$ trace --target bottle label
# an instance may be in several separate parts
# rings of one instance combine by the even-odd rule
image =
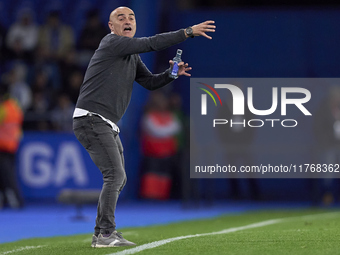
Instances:
[[[175,62],[172,70],[171,75],[176,76],[177,76],[178,72],[178,64],[179,63]]]

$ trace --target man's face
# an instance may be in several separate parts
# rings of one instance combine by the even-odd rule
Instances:
[[[136,30],[136,22],[134,12],[130,9],[126,7],[119,7],[112,12],[110,16],[109,26],[111,31],[113,31],[116,35],[130,37],[130,38],[134,37]]]

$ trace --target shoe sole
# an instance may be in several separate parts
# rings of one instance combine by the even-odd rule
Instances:
[[[95,244],[97,245],[93,247],[98,248],[105,248],[114,247],[118,247],[120,246],[112,245],[105,245]]]
[[[135,246],[137,244],[122,244],[118,245],[112,244],[114,245],[110,244],[108,245],[101,244],[97,244],[93,247],[98,248],[102,248],[117,247],[131,246]]]

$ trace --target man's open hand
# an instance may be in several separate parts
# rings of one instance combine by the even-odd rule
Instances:
[[[203,36],[209,39],[212,39],[212,37],[207,35],[206,32],[215,32],[216,25],[212,25],[216,22],[215,21],[209,20],[204,22],[203,22],[199,24],[192,26],[193,31],[193,35],[196,36]]]

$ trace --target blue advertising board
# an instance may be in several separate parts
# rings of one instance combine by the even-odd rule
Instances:
[[[17,164],[18,176],[23,195],[26,199],[49,198],[55,198],[61,190],[65,188],[80,189],[100,189],[102,185],[102,176],[99,170],[94,164],[86,151],[78,141],[73,134],[57,133],[29,132],[25,132],[17,154]]]

